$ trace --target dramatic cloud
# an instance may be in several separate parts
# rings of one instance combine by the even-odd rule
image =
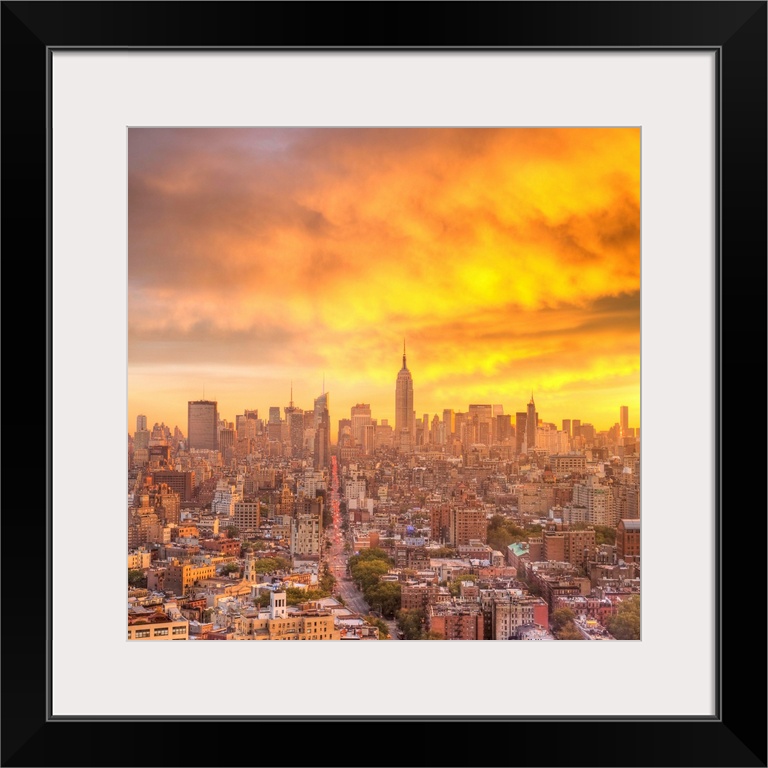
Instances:
[[[602,428],[614,425],[620,404],[639,416],[640,268],[640,132],[635,129],[130,129],[129,136],[129,429],[137,412],[185,428],[187,399],[217,395],[222,415],[230,421],[245,409],[287,404],[291,380],[297,403],[309,409],[326,376],[335,419],[348,416],[351,404],[370,401],[378,418],[393,418],[394,386],[404,336],[414,383],[417,414],[466,409],[470,402],[504,403],[506,413],[520,409],[534,389],[543,419],[580,418]]]

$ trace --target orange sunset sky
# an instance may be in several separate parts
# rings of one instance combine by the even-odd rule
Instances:
[[[332,431],[355,403],[371,403],[373,418],[394,420],[394,392],[405,337],[417,417],[478,403],[503,404],[505,414],[523,410],[533,391],[540,418],[560,425],[563,418],[581,419],[605,430],[619,421],[619,406],[629,405],[629,426],[640,426],[640,129],[225,128],[207,129],[129,128],[128,431],[134,433],[137,413],[187,432],[187,400],[217,399],[221,417],[229,421],[250,408],[266,419],[269,406],[288,406],[292,381],[294,404],[309,410],[324,387],[329,394]]]

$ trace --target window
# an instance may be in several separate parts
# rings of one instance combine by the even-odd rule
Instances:
[[[136,630],[135,634],[135,638],[140,638],[149,637],[150,635],[150,630],[146,629],[148,630]]]
[[[158,628],[154,629],[154,635],[155,637],[160,636],[166,636],[170,633],[169,632],[168,628]]]
[[[174,627],[172,630],[172,634],[175,635],[181,635],[186,634],[187,629],[184,625],[179,627]]]

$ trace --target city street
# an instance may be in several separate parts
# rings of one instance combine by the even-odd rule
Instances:
[[[332,527],[325,533],[331,543],[327,556],[332,573],[336,579],[336,587],[346,606],[351,610],[361,615],[370,614],[371,610],[360,591],[356,587],[353,581],[348,580],[347,569],[348,556],[344,551],[344,538],[341,526],[338,468],[336,456],[331,456],[331,477],[330,502],[332,509]],[[397,639],[397,629],[395,621],[386,621],[392,639]]]

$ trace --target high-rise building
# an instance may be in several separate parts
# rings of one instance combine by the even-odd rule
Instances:
[[[496,414],[494,422],[494,442],[498,443],[502,443],[506,440],[510,439],[513,433],[511,421],[511,414]]]
[[[330,458],[330,428],[329,397],[328,393],[325,392],[314,401],[314,422],[315,426],[314,449],[313,464],[315,469],[324,469],[329,466]]]
[[[143,431],[147,430],[147,416],[141,414],[137,416],[136,425],[136,431]]]
[[[443,422],[445,426],[445,431],[446,439],[449,439],[453,434],[455,430],[455,415],[454,410],[450,409],[443,409]]]
[[[359,403],[352,407],[350,418],[355,446],[363,447],[363,452],[369,452],[366,450],[365,429],[367,426],[372,424],[371,408],[370,404]]]
[[[620,406],[620,421],[621,437],[629,436],[628,413],[628,406]]]
[[[406,365],[406,352],[404,341],[402,367],[397,376],[396,384],[395,407],[395,428],[397,447],[401,452],[412,452],[415,441],[415,422],[413,406],[413,382],[411,374]]]
[[[316,430],[321,421],[324,410],[329,412],[329,393],[324,392],[314,400],[314,427]]]
[[[350,419],[340,419],[338,423],[337,442],[340,446],[343,444],[351,446],[352,440],[352,425]]]
[[[290,444],[291,455],[294,457],[301,457],[303,448],[304,420],[304,410],[294,405],[293,396],[293,389],[291,383],[291,392],[289,405],[284,408],[285,419],[288,429],[288,440]]]
[[[268,423],[273,424],[280,424],[281,420],[280,412],[280,408],[276,406],[270,406],[269,409],[269,414]]]
[[[562,431],[567,433],[568,437],[572,436],[571,435],[571,420],[569,419],[563,419],[562,422]]]
[[[486,445],[490,445],[492,441],[493,409],[493,405],[477,404],[469,404],[469,420],[473,428],[473,442],[477,442]]]
[[[515,449],[518,454],[522,453],[523,447],[527,432],[527,412],[516,412],[515,417]]]
[[[538,415],[535,408],[534,398],[532,393],[530,401],[527,406],[526,431],[526,439],[527,451],[530,452],[536,448],[536,439],[538,423]]]
[[[217,401],[198,400],[200,401],[188,401],[188,448],[200,450],[219,450],[218,435],[218,424]]]

